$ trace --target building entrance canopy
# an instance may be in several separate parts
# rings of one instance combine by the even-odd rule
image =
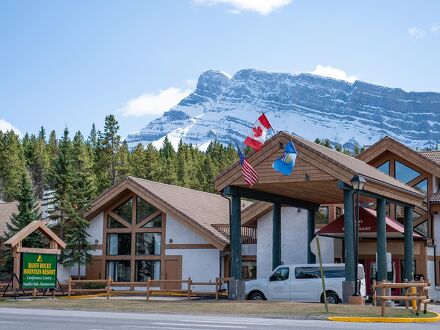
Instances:
[[[405,260],[406,278],[410,280],[413,262],[412,210],[414,206],[421,206],[426,196],[415,189],[389,176],[360,160],[296,136],[283,132],[279,132],[267,141],[259,152],[251,152],[246,159],[259,174],[259,181],[250,189],[245,182],[239,161],[218,176],[215,182],[216,189],[231,198],[231,275],[237,279],[241,279],[241,198],[265,201],[273,204],[273,237],[272,252],[273,268],[281,264],[281,204],[308,209],[308,241],[312,241],[314,234],[314,215],[320,204],[339,204],[343,202],[346,216],[344,218],[344,230],[346,281],[355,283],[354,234],[354,190],[351,184],[352,177],[361,176],[365,178],[366,182],[360,196],[360,202],[375,202],[377,206],[377,227],[378,279],[386,279],[386,229],[385,210],[387,201],[405,207]],[[286,176],[272,169],[273,162],[283,155],[284,146],[292,141],[298,154],[294,169],[290,176]],[[314,257],[309,250],[308,259],[310,263],[314,262]]]
[[[359,208],[359,237],[370,238],[376,238],[377,234],[377,215],[376,211],[362,207]],[[319,230],[316,234],[318,235],[339,238],[344,238],[344,215],[342,215]],[[387,238],[403,238],[405,229],[404,225],[388,217],[385,217]],[[413,231],[413,238],[421,238],[421,236]]]

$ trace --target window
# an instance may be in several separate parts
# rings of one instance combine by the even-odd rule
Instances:
[[[161,228],[162,226],[162,214],[160,214],[142,226],[142,228]]]
[[[404,223],[404,207],[399,205],[395,205],[395,220],[400,221],[398,222]],[[413,213],[413,221],[414,221],[421,216],[421,215],[413,210],[412,215]]]
[[[246,261],[242,261],[242,278],[246,280],[247,279],[255,279],[256,277],[256,271],[257,267],[256,262],[255,260],[244,260]]]
[[[320,278],[320,271],[319,267],[296,267],[295,270],[295,278],[298,279],[303,279]]]
[[[407,183],[414,179],[420,175],[420,173],[407,166],[403,164],[398,161],[395,161],[395,175],[396,179],[405,183]]]
[[[136,255],[160,255],[161,251],[161,233],[136,233]]]
[[[381,165],[377,167],[377,169],[384,173],[388,175],[390,175],[390,163],[391,162],[387,161]]]
[[[340,217],[343,213],[343,211],[341,207],[336,207],[336,218]]]
[[[141,282],[146,282],[149,276],[152,279],[160,279],[160,261],[156,260],[137,260],[136,263],[136,281]]]
[[[136,201],[136,223],[139,223],[144,220],[158,210],[152,206],[141,198],[137,196]]]
[[[319,267],[295,267],[295,279],[302,279],[321,278],[321,273]],[[345,267],[328,266],[324,266],[323,270],[325,278],[345,278]],[[359,266],[358,274],[359,278],[363,278],[363,268]]]
[[[108,216],[107,219],[107,228],[127,228],[123,224],[112,217],[110,216]]]
[[[107,261],[107,276],[111,277],[113,281],[120,282],[128,282],[130,281],[131,271],[131,265],[130,261],[126,260],[110,260],[112,261]]]
[[[425,180],[421,181],[421,182],[414,186],[414,188],[425,194],[427,194],[428,188],[428,182],[426,178]]]
[[[131,233],[112,233],[107,235],[107,254],[110,255],[130,255],[131,253]]]
[[[281,267],[283,268],[278,268],[270,277],[269,281],[283,281],[288,279],[289,277],[289,268],[285,267]]]
[[[327,207],[320,207],[318,211],[316,212],[315,217],[315,222],[318,224],[327,224],[329,220],[329,208]]]
[[[427,236],[428,234],[428,221],[424,221],[424,222],[413,228],[415,229],[415,230],[424,236]]]
[[[128,223],[132,223],[132,197],[125,202],[116,208],[112,210],[115,214],[119,215],[122,219],[126,220]]]

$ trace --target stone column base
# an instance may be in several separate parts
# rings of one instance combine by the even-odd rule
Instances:
[[[229,289],[228,291],[230,300],[245,300],[245,282],[242,280],[233,280],[229,282]]]
[[[360,296],[349,296],[348,303],[348,304],[355,305],[364,305],[364,297],[359,295]]]
[[[343,303],[349,303],[349,298],[354,295],[355,289],[355,282],[353,281],[343,281],[342,284],[342,292],[343,298],[342,296]]]

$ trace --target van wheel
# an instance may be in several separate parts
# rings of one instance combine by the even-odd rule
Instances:
[[[327,291],[329,292],[326,292],[327,303],[330,304],[338,304],[340,300],[338,296],[335,292],[331,291]],[[322,293],[321,298],[321,303],[324,303],[324,296]]]
[[[259,291],[255,291],[255,292],[250,293],[248,297],[249,300],[265,300],[265,298],[264,294]]]

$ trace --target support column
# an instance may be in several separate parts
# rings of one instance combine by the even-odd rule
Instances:
[[[386,203],[385,199],[377,199],[377,281],[382,281],[387,279],[387,250],[386,227]]]
[[[353,190],[349,189],[344,189],[344,243],[345,249],[344,253],[345,257],[345,280],[343,283],[343,301],[348,302],[349,297],[353,295],[355,287],[355,271],[354,244],[354,220],[353,197]]]
[[[231,255],[230,262],[231,276],[235,279],[229,283],[229,298],[232,300],[245,300],[245,292],[244,283],[242,280],[242,268],[241,241],[241,197],[238,191],[231,190],[231,205],[230,228],[230,243]]]
[[[281,203],[273,203],[273,207],[272,240],[272,269],[274,269],[280,265],[281,265]]]
[[[316,256],[312,253],[311,249],[310,244],[314,237],[315,231],[315,210],[308,210],[308,219],[307,223],[308,229],[308,236],[307,243],[308,241],[307,252],[308,250],[307,257],[307,263],[312,264],[316,263]]]
[[[234,279],[239,280],[242,278],[241,267],[242,267],[241,244],[241,196],[237,193],[231,195],[231,213],[230,236],[231,258],[231,275]]]
[[[409,281],[413,281],[414,277],[414,254],[413,231],[413,211],[411,206],[405,206],[404,209],[404,279]]]

